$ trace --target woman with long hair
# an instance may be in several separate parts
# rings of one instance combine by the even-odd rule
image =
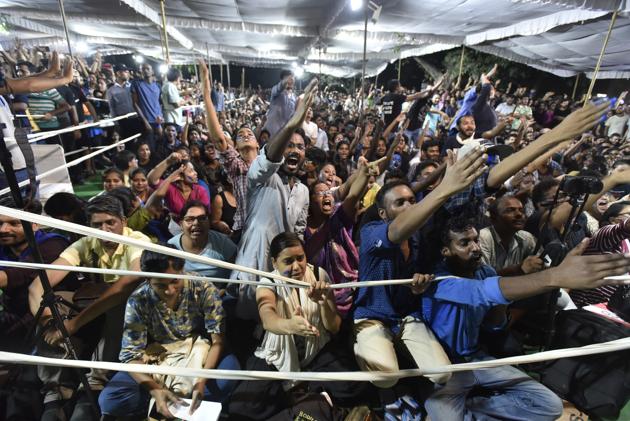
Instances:
[[[140,201],[142,206],[146,203],[148,199],[153,192],[153,188],[149,187],[146,171],[142,168],[138,167],[130,172],[130,182],[132,191]]]

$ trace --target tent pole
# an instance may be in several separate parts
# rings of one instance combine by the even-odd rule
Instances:
[[[160,39],[162,55],[165,59],[166,56],[163,39],[163,34],[160,25],[156,25],[158,30],[159,36],[160,34]]]
[[[168,43],[168,36],[166,27],[166,23],[165,4],[164,0],[160,0],[162,26],[166,56],[165,55],[166,63],[170,65],[170,53]]]
[[[209,51],[208,43],[206,41],[206,51],[207,61],[210,79],[212,81],[214,81],[214,78],[212,74],[212,67],[210,62],[210,58]]]
[[[73,56],[70,40],[69,32],[67,24],[64,5],[63,0],[58,0],[60,12],[65,33],[68,50],[69,56]]]
[[[458,78],[457,79],[456,87],[459,87],[461,80],[462,73],[463,69],[464,57],[465,47],[466,46],[462,45],[460,61],[459,66]]]
[[[221,85],[224,85],[223,71],[223,67],[221,62],[220,65],[220,77]]]
[[[571,98],[572,102],[575,98],[576,92],[577,92],[577,88],[579,84],[580,73],[577,73],[575,80]]]
[[[364,11],[365,16],[364,27],[364,34],[363,57],[362,75],[361,82],[361,99],[360,106],[361,114],[363,114],[364,107],[365,93],[365,77],[366,73],[367,53],[367,38],[368,16],[368,2],[365,2]]]
[[[193,62],[195,72],[196,82],[199,83],[199,76],[197,64],[197,56],[195,52],[194,59],[194,64]]]
[[[230,87],[231,89],[230,69],[230,64],[228,60],[227,65],[227,73],[228,89],[228,91]]]
[[[241,90],[244,96],[245,90],[245,67],[242,67],[241,78]]]
[[[400,53],[398,61],[398,73],[397,78],[400,82],[401,74],[401,63],[402,59],[401,57],[401,53]]]
[[[607,46],[618,14],[619,9],[616,9],[613,13],[610,23],[609,28],[607,33],[595,68],[591,80],[584,102],[585,107],[589,101],[591,97],[598,73],[600,69]]]

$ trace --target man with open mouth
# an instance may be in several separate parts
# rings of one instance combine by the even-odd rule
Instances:
[[[317,90],[317,80],[313,80],[309,85],[295,113],[289,121],[263,148],[252,164],[247,174],[248,199],[247,218],[235,263],[268,272],[272,268],[268,254],[269,244],[276,235],[283,232],[293,232],[302,237],[305,230],[309,204],[309,189],[299,181],[299,171],[304,161],[306,144],[305,137],[300,129]],[[240,298],[236,312],[241,318],[257,318],[257,307],[255,301],[255,289],[248,286],[242,286],[237,290],[232,290],[228,287],[229,293]],[[242,272],[232,272],[232,279],[256,280],[255,276]]]

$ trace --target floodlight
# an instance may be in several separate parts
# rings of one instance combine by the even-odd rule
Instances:
[[[295,77],[299,79],[300,78],[304,75],[304,69],[301,67],[297,67],[294,69],[294,73]]]
[[[79,41],[75,46],[76,51],[79,53],[86,53],[89,49],[89,48],[88,44],[84,41]]]
[[[350,0],[350,2],[351,10],[356,11],[361,9],[363,5],[363,1],[361,0]]]
[[[164,64],[160,64],[158,69],[161,74],[165,74],[169,69],[169,66],[167,64],[163,63]]]
[[[139,55],[134,55],[133,58],[136,63],[140,64],[144,63],[144,58],[143,56],[138,54]]]

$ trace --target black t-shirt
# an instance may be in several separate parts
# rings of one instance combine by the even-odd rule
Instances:
[[[402,109],[402,105],[406,100],[406,95],[393,93],[388,93],[381,99],[382,109],[383,114],[385,123],[385,127],[388,127],[397,116],[401,113]]]
[[[442,146],[441,150],[442,156],[446,156],[447,152],[445,152],[449,149],[454,150],[461,148],[463,145],[457,141],[457,134],[454,135],[448,136]]]
[[[413,131],[421,128],[423,124],[426,113],[429,110],[426,106],[427,102],[427,98],[421,98],[414,101],[407,114],[409,120],[409,124],[407,130]]]

